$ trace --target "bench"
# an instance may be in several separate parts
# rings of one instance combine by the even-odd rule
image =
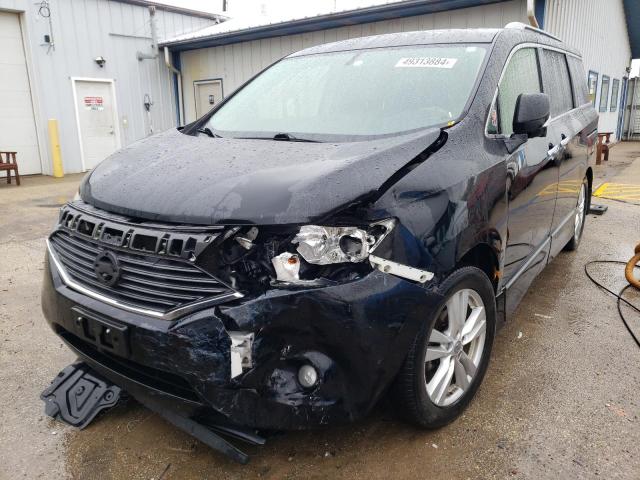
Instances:
[[[609,157],[609,150],[618,144],[610,140],[610,136],[613,135],[613,132],[603,132],[598,134],[598,140],[596,156],[596,165],[602,165],[602,155],[604,152],[604,161],[608,161]]]
[[[0,171],[7,171],[7,183],[11,185],[11,171],[13,170],[15,173],[15,177],[17,186],[21,185],[20,184],[20,178],[18,170],[18,166],[16,158],[17,152],[0,151]]]

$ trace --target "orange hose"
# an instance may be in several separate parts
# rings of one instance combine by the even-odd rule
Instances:
[[[640,279],[636,278],[633,273],[637,265],[640,264],[640,243],[635,248],[635,254],[629,261],[626,266],[625,271],[625,275],[627,280],[631,285],[640,290]]]

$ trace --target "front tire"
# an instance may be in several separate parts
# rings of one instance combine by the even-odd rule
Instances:
[[[491,282],[483,271],[474,267],[465,267],[455,271],[442,283],[440,290],[444,296],[444,300],[431,318],[425,321],[416,338],[392,389],[392,398],[398,410],[412,423],[425,428],[436,428],[448,424],[461,414],[475,394],[486,372],[495,334],[496,320],[495,294]]]
[[[584,230],[584,226],[588,209],[589,209],[590,197],[588,182],[586,176],[583,180],[580,191],[576,208],[576,212],[574,218],[574,234],[565,247],[565,250],[574,251],[578,248]]]

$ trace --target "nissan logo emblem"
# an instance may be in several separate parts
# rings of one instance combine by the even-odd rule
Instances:
[[[107,251],[102,251],[95,259],[93,265],[96,278],[103,284],[107,286],[114,286],[119,279],[121,273],[119,263],[114,253]]]

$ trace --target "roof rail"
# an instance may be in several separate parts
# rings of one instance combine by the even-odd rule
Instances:
[[[503,28],[509,29],[530,30],[535,32],[546,36],[561,42],[562,41],[559,37],[555,36],[544,30],[519,22],[512,22],[508,24]]]

